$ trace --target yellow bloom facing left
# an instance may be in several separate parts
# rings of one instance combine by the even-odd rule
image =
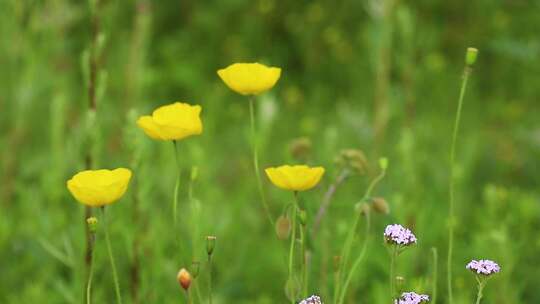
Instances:
[[[224,69],[217,70],[218,75],[229,88],[238,93],[244,95],[257,95],[271,89],[276,84],[280,77],[281,73],[281,69],[276,67],[270,67],[257,63],[235,63]]]
[[[132,173],[129,169],[121,168],[111,170],[104,169],[98,170],[88,170],[80,172],[67,181],[67,187],[76,200],[83,204],[93,207],[99,207],[111,204],[120,199],[125,193],[132,175]]]
[[[172,104],[160,107],[153,111],[152,116],[141,116],[137,121],[138,126],[150,137],[157,140],[179,140],[193,135],[197,135],[201,134],[203,129],[202,122],[200,118],[201,106],[197,105],[193,106],[185,103],[176,102]]]
[[[305,165],[297,165],[293,166],[285,165],[284,166],[268,168],[265,171],[268,177],[273,184],[278,187],[286,190],[297,191],[303,191],[308,190],[316,186],[320,181],[325,171],[324,167],[309,167]]]

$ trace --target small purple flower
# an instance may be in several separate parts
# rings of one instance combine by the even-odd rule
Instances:
[[[299,304],[323,304],[320,297],[315,295],[313,295],[301,301]]]
[[[473,260],[466,265],[466,269],[470,270],[474,273],[487,276],[500,272],[500,267],[496,262],[489,260]]]
[[[385,228],[384,237],[387,242],[392,244],[403,245],[407,246],[416,243],[417,239],[415,235],[408,229],[398,224],[392,224],[394,225],[389,225]]]
[[[418,294],[414,292],[405,292],[403,293],[402,293],[401,297],[395,300],[394,299],[394,304],[416,304],[425,303],[429,302],[429,296],[422,294]]]

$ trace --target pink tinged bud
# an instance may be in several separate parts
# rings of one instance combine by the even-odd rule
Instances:
[[[192,279],[191,275],[186,269],[182,268],[178,273],[177,276],[177,280],[183,289],[187,291],[191,285]]]

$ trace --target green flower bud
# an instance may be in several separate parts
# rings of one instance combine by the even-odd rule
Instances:
[[[382,170],[386,170],[388,167],[388,159],[385,157],[383,157],[379,159],[379,165]]]
[[[96,217],[89,217],[91,218],[87,218],[86,220],[90,233],[95,233],[97,231],[97,227],[98,221]]]
[[[299,216],[300,224],[304,226],[307,224],[307,213],[304,209],[300,209]]]
[[[283,240],[288,238],[291,230],[291,221],[285,216],[281,215],[277,220],[275,224],[276,233],[279,239]]]
[[[372,198],[372,206],[374,211],[381,214],[389,214],[390,210],[389,205],[385,199],[381,197],[374,197],[376,198]]]
[[[476,62],[478,53],[478,49],[469,47],[471,48],[467,48],[465,62],[467,66],[472,66]]]
[[[207,253],[210,257],[212,255],[215,248],[216,238],[215,236],[207,236]]]
[[[200,262],[198,261],[192,261],[191,270],[192,277],[196,279],[199,274],[200,270]]]

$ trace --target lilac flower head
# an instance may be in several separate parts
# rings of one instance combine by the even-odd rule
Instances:
[[[389,225],[385,228],[384,237],[387,242],[392,244],[403,245],[410,245],[416,243],[417,239],[415,235],[408,229],[398,224],[392,224],[394,225]]]
[[[466,268],[477,274],[488,276],[492,274],[500,272],[500,267],[496,262],[489,260],[473,260],[467,264]]]
[[[421,294],[418,294],[414,292],[403,292],[399,299],[394,300],[394,304],[416,304],[425,303],[429,302],[429,296]]]
[[[313,295],[301,301],[299,304],[323,304],[320,297],[315,295]]]

